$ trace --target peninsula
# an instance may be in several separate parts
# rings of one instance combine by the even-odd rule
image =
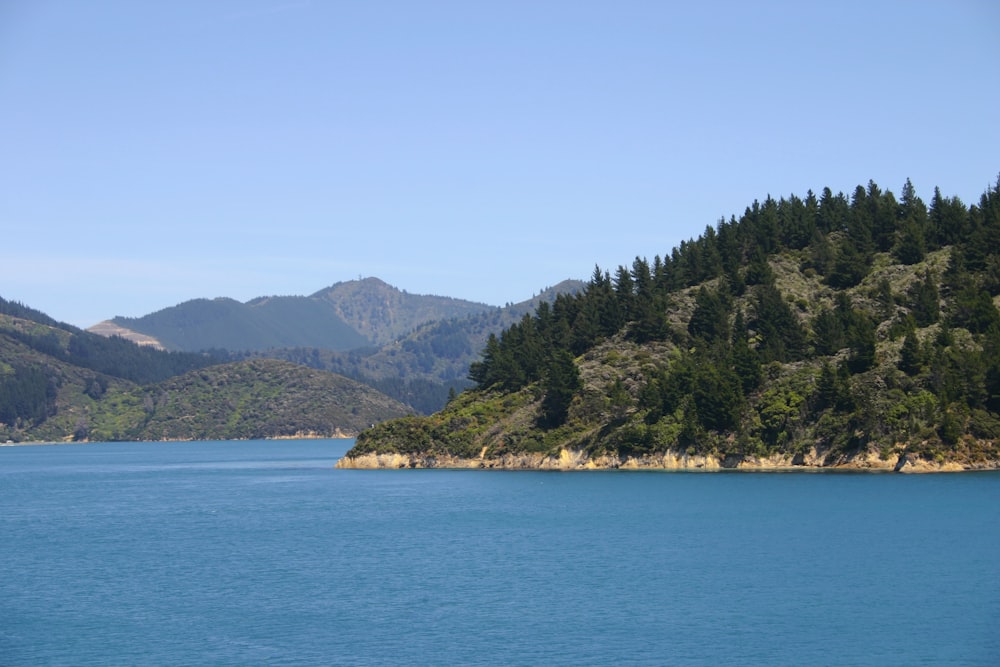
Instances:
[[[647,468],[670,469],[852,469],[914,471],[1000,469],[1000,315],[1000,181],[971,206],[936,190],[926,205],[907,180],[899,197],[871,182],[848,195],[830,191],[752,203],[741,217],[724,221],[651,262],[641,257],[611,273],[598,267],[582,292],[557,298],[490,339],[469,373],[476,386],[454,398],[434,415],[390,420],[363,431],[339,468],[455,467],[532,469]]]

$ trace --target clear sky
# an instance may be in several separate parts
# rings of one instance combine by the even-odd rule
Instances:
[[[499,1],[266,0],[220,1],[0,0],[0,295],[84,327],[117,315],[138,316],[197,297],[310,294],[336,282],[374,275],[410,293],[445,295],[498,305],[520,301],[566,278],[589,279],[595,265],[611,270],[640,256],[652,259],[758,200],[830,188],[847,193],[870,179],[898,194],[907,177],[926,202],[936,186],[973,204],[1000,174],[1000,5],[990,0],[837,2]]]

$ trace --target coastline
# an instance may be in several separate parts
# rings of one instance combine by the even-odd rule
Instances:
[[[359,470],[392,469],[432,469],[536,470],[545,471],[646,470],[706,472],[740,471],[747,472],[811,472],[834,471],[874,472],[911,474],[1000,470],[1000,461],[990,461],[974,464],[964,464],[954,461],[933,461],[905,453],[883,459],[873,452],[856,456],[846,460],[829,463],[814,450],[805,455],[775,455],[768,457],[723,457],[670,451],[637,457],[620,457],[612,455],[590,457],[583,451],[562,449],[557,455],[534,453],[508,454],[497,457],[487,457],[484,450],[479,457],[473,458],[434,454],[368,453],[354,456],[346,455],[337,462],[335,468]]]
[[[85,440],[36,441],[0,442],[0,447],[39,446],[74,445],[83,445],[95,442],[135,442],[160,443],[209,441],[226,442],[238,442],[256,440],[298,440],[325,439],[336,440],[357,438],[357,434],[338,430],[330,436],[311,432],[292,435],[268,436],[257,438],[218,439],[214,438],[170,438],[155,440],[132,440],[98,441]]]

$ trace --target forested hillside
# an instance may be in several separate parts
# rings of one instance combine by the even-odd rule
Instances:
[[[907,180],[898,197],[870,181],[847,195],[830,191],[755,202],[741,215],[708,227],[699,238],[680,243],[668,256],[636,260],[611,272],[597,268],[582,294],[561,296],[490,340],[469,374],[476,386],[433,417],[386,423],[362,434],[349,458],[378,452],[406,454],[409,465],[433,465],[437,459],[476,458],[499,465],[526,451],[550,457],[568,451],[612,465],[676,454],[733,465],[769,457],[817,465],[910,458],[967,465],[996,464],[1000,423],[1000,315],[995,302],[1000,290],[1000,181],[971,206],[936,189],[926,204]]]
[[[219,364],[229,356],[166,352],[140,346],[120,338],[106,338],[66,325],[23,305],[0,299],[0,443],[78,440],[218,439],[294,436],[298,434],[351,434],[375,422],[413,412],[407,407],[368,387],[340,376],[277,360],[261,360]]]

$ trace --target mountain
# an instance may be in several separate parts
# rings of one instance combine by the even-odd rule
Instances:
[[[379,421],[412,413],[409,408],[365,385],[337,375],[278,360],[252,360],[219,364],[220,357],[204,354],[167,352],[135,344],[118,337],[108,338],[69,326],[23,305],[0,299],[0,442],[23,442],[79,440],[215,439],[278,437],[312,434],[328,436],[352,434]]]
[[[262,357],[275,358],[341,374],[366,384],[406,404],[424,415],[443,407],[450,392],[468,388],[468,365],[477,359],[490,333],[495,334],[533,312],[541,302],[552,303],[558,294],[571,294],[583,288],[584,282],[568,280],[547,288],[528,300],[500,308],[446,297],[409,294],[376,278],[334,284],[308,297],[262,297],[243,304],[231,299],[197,299],[138,318],[116,318],[90,328],[91,332],[125,337],[140,344],[190,351],[208,349],[229,351],[231,358]]]
[[[491,309],[489,305],[442,296],[424,295],[414,295],[389,285],[378,278],[371,277],[355,281],[339,282],[314,294],[310,297],[329,304],[338,316],[360,334],[373,346],[381,346],[395,341],[419,326],[428,322],[458,318],[482,312]]]
[[[340,467],[418,467],[451,466],[526,468],[644,467],[683,468],[849,467],[904,470],[1000,468],[1000,181],[971,206],[936,191],[928,207],[907,180],[899,198],[871,182],[847,196],[824,189],[822,194],[753,203],[739,219],[732,217],[651,262],[640,258],[612,273],[597,269],[582,293],[560,297],[488,340],[481,359],[469,369],[476,386],[431,416],[388,421],[361,433]]]
[[[116,317],[91,328],[94,332],[115,334],[158,345],[169,350],[195,352],[212,349],[235,351],[258,351],[272,349],[304,347],[341,351],[387,344],[425,322],[464,316],[489,309],[488,305],[444,297],[408,294],[373,277],[361,280],[337,283],[310,296],[279,296],[259,297],[244,303],[228,298],[195,299],[137,318]]]
[[[150,337],[166,350],[196,352],[209,349],[254,350],[300,346],[322,347],[335,350],[345,350],[369,345],[369,341],[340,318],[327,303],[319,299],[297,296],[260,297],[244,303],[229,298],[195,299],[137,318],[118,317],[90,328],[99,333],[112,325],[121,329],[112,329],[113,333],[133,337],[131,332]]]
[[[525,317],[530,316],[541,303],[552,303],[559,294],[573,294],[583,288],[584,282],[567,280],[545,290],[531,299],[519,303],[472,313],[466,316],[435,320],[422,323],[399,338],[377,348],[331,355],[331,369],[348,374],[360,371],[368,377],[381,380],[393,377],[417,377],[449,383],[465,380],[468,374],[469,364],[477,359],[491,333],[496,334]]]

